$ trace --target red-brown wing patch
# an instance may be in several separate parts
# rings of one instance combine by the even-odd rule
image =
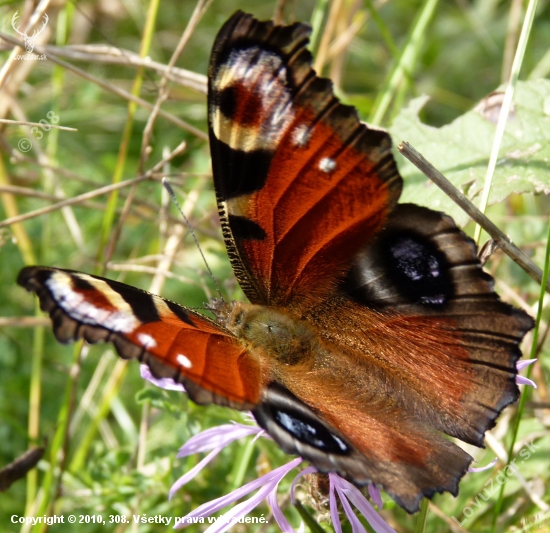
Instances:
[[[200,404],[215,403],[241,409],[249,409],[258,403],[260,382],[258,365],[231,334],[204,316],[154,295],[117,282],[80,273],[42,267],[27,267],[20,272],[18,283],[39,296],[42,309],[50,313],[58,341],[67,342],[83,338],[89,342],[112,341],[121,357],[138,359],[149,366],[155,377],[168,377],[183,384],[193,400]]]
[[[374,484],[384,489],[408,512],[417,512],[422,497],[432,497],[434,493],[448,491],[455,495],[458,491],[458,484],[472,460],[468,454],[410,413],[403,411],[391,402],[380,390],[368,392],[370,399],[368,406],[356,400],[346,381],[340,382],[339,391],[327,386],[326,377],[334,384],[333,376],[316,375],[312,380],[289,372],[283,377],[284,385],[277,383],[269,386],[264,393],[262,402],[253,412],[258,421],[287,453],[299,454],[310,462],[321,472],[335,472],[357,485]]]
[[[410,204],[400,204],[392,214],[385,228],[357,256],[353,266],[334,298],[313,309],[308,318],[326,339],[357,355],[358,368],[363,362],[381,370],[378,388],[392,391],[391,401],[437,430],[477,446],[483,446],[485,432],[493,427],[500,412],[519,397],[519,390],[515,382],[517,362],[521,356],[519,345],[526,332],[533,327],[533,320],[525,313],[501,301],[493,289],[493,280],[481,267],[477,258],[475,244],[444,214]],[[362,371],[372,375],[376,372],[367,369]]]
[[[311,54],[305,49],[309,28],[303,24],[281,27],[259,22],[247,15],[238,12],[222,28],[214,45],[209,72],[209,108],[210,136],[214,176],[223,228],[229,255],[242,288],[253,303],[284,305],[303,308],[329,293],[360,247],[380,229],[400,194],[401,182],[391,152],[391,141],[388,133],[361,124],[354,109],[340,104],[333,94],[331,82],[317,77],[311,67]]]

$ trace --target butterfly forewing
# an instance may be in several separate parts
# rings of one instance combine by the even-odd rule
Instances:
[[[204,316],[167,300],[121,283],[81,273],[43,267],[27,267],[20,272],[18,283],[39,296],[42,309],[50,313],[54,324],[54,331],[59,341],[67,342],[83,338],[89,342],[108,341],[113,343],[123,358],[135,358],[148,365],[157,379],[167,377],[183,384],[190,395],[197,403],[216,403],[242,409],[251,408],[259,402],[260,385],[259,368],[231,334]]]
[[[318,78],[311,67],[311,55],[305,48],[310,28],[300,23],[285,27],[260,22],[238,11],[223,27],[214,44],[209,73],[209,108],[210,136],[214,177],[226,243],[236,273],[246,294],[253,303],[302,307],[327,293],[363,243],[375,234],[400,195],[401,183],[391,152],[391,142],[387,133],[361,124],[354,109],[340,104],[333,94],[331,81]]]

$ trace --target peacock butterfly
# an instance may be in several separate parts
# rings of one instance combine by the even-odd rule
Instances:
[[[371,483],[386,490],[408,513],[417,511],[421,499],[447,490],[456,496],[459,482],[473,459],[448,436],[482,447],[485,434],[505,407],[518,399],[516,362],[520,357],[519,343],[534,323],[527,314],[501,301],[493,290],[493,279],[481,269],[474,243],[444,214],[411,204],[397,204],[402,185],[387,132],[362,124],[353,108],[341,104],[333,94],[331,81],[315,76],[307,46],[310,29],[303,23],[280,27],[237,11],[225,24],[214,42],[208,76],[208,118],[214,182],[224,239],[235,274],[250,303],[215,300],[209,305],[217,320],[117,281],[45,266],[23,268],[17,282],[38,295],[42,309],[50,313],[56,338],[63,343],[77,339],[112,342],[121,357],[145,362],[156,377],[169,377],[184,385],[191,399],[199,404],[213,403],[252,412],[257,421],[287,453],[300,455],[322,472],[335,472],[359,486]]]

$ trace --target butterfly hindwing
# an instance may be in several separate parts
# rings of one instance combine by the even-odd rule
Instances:
[[[305,48],[310,28],[302,23],[284,27],[260,21],[238,11],[224,26],[215,41],[209,71],[209,124],[214,178],[223,230],[229,255],[242,288],[251,301],[259,304],[307,306],[308,302],[327,293],[362,244],[381,227],[400,194],[401,180],[391,153],[391,141],[387,132],[368,127],[359,122],[355,109],[340,104],[333,94],[331,81],[317,77],[311,67],[311,53]]]
[[[83,338],[89,342],[112,341],[120,356],[127,359],[134,358],[148,365],[156,378],[171,378],[184,385],[193,400],[198,403],[216,403],[240,409],[249,409],[258,403],[261,385],[258,366],[247,354],[230,333],[211,320],[189,309],[136,288],[111,280],[76,272],[44,267],[27,267],[19,274],[18,283],[29,290],[37,293],[43,310],[48,311],[53,321],[56,338],[63,343]]]
[[[410,513],[417,512],[422,497],[432,497],[434,493],[447,491],[457,495],[459,482],[473,460],[467,453],[417,418],[398,407],[374,391],[370,394],[368,408],[365,399],[349,394],[337,394],[321,379],[295,384],[299,397],[280,384],[273,384],[268,387],[259,406],[252,411],[256,419],[287,453],[299,455],[311,462],[320,472],[335,472],[357,485],[362,486],[372,483],[387,492]],[[349,381],[340,383],[345,388]]]
[[[360,252],[340,290],[348,298],[349,316],[355,315],[354,323],[361,323],[365,315],[374,311],[381,321],[375,331],[355,336],[365,353],[376,350],[376,356],[393,375],[403,375],[417,393],[407,392],[408,402],[438,429],[471,444],[482,447],[485,431],[493,427],[496,419],[505,406],[516,401],[520,393],[515,381],[517,373],[516,364],[521,356],[519,345],[524,336],[534,325],[532,317],[502,301],[494,291],[493,278],[482,269],[474,242],[461,231],[447,215],[411,204],[400,204],[390,216],[386,228]],[[332,327],[332,335],[337,335],[337,328]],[[341,309],[334,312],[345,315]]]

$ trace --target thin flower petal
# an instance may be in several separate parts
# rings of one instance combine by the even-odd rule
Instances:
[[[316,468],[312,466],[309,466],[297,474],[292,482],[290,490],[291,502],[294,506],[295,500],[295,495],[294,493],[297,482],[303,476],[317,472]]]
[[[168,390],[173,390],[182,392],[186,392],[184,387],[170,378],[155,378],[150,371],[149,366],[142,364],[140,367],[140,373],[142,378],[147,380],[159,387]]]
[[[515,380],[518,385],[520,384],[525,385],[532,386],[537,389],[536,383],[528,378],[523,376],[517,375]],[[531,359],[527,360],[518,361],[516,364],[517,371],[519,372],[526,367],[536,362],[538,359]]]
[[[272,510],[273,516],[283,533],[296,533],[284,515],[278,503],[277,498],[277,490],[279,483],[278,481],[272,492],[270,492],[267,498],[268,503]]]
[[[273,486],[273,480],[281,479],[290,471],[301,463],[303,459],[299,457],[259,478],[250,482],[245,485],[226,495],[201,505],[182,518],[182,522],[175,527],[181,528],[191,523],[190,519],[197,517],[204,517],[209,516],[240,499],[251,492],[266,485]]]
[[[364,532],[364,528],[349,505],[348,498],[365,517],[376,533],[395,533],[395,531],[381,518],[361,492],[355,487],[336,474],[329,472],[329,480],[330,486],[329,493],[330,511],[334,529],[336,533],[342,533],[335,493],[337,491],[342,503],[345,512],[352,526],[353,531]],[[314,467],[310,466],[303,470],[295,477],[291,486],[290,494],[292,503],[294,503],[295,494],[294,496],[295,487],[299,479],[305,475],[317,472]],[[380,492],[373,484],[368,485],[369,494],[375,503],[381,508],[383,504],[381,499]]]
[[[255,486],[258,479],[226,495],[201,505],[183,517],[181,519],[180,523],[175,526],[176,529],[183,528],[192,523],[194,518],[207,517],[217,512],[227,506],[232,504],[246,495],[253,490],[259,487],[257,486],[250,487],[254,482]]]
[[[264,437],[272,440],[268,433],[264,430],[261,428],[257,428],[261,431],[258,431],[254,438],[253,437],[252,443],[255,443],[260,437]]]
[[[197,465],[187,472],[174,483],[171,488],[169,494],[169,499],[171,500],[175,492],[191,480],[223,449],[223,447],[216,448],[200,461]]]
[[[273,489],[273,483],[269,483],[264,486],[253,496],[247,500],[238,504],[226,513],[218,518],[215,524],[206,529],[204,533],[222,533],[233,527],[238,520],[248,514],[262,502]]]
[[[201,505],[189,513],[186,517],[203,516],[209,516],[214,513],[235,502],[255,490],[261,487],[270,481],[272,472],[250,482],[226,495]]]
[[[382,509],[383,505],[383,501],[382,500],[380,491],[376,486],[371,483],[371,484],[368,485],[368,489],[369,495],[373,502],[377,505],[379,509]]]
[[[518,372],[522,370],[524,368],[536,362],[537,361],[536,357],[535,359],[523,360],[519,361],[516,363],[516,367]]]
[[[257,426],[251,426],[239,424],[227,424],[205,430],[189,439],[180,449],[177,456],[179,458],[194,454],[212,450],[219,447],[224,447],[235,440],[245,437],[263,432],[263,430]]]
[[[497,462],[497,457],[495,457],[489,464],[483,467],[470,467],[468,468],[468,472],[472,473],[481,472],[493,468],[494,466]]]
[[[516,378],[516,383],[519,385],[527,385],[537,388],[537,384],[533,381],[526,377],[517,375]],[[522,370],[526,367],[533,364],[537,359],[525,359],[522,361],[518,361],[516,364],[516,368],[519,373]]]
[[[356,487],[342,478],[338,477],[338,483],[346,495],[346,496],[366,519],[376,533],[396,533],[394,529],[389,526],[380,516],[375,510],[370,503]]]
[[[339,516],[337,503],[335,495],[335,478],[333,473],[329,473],[329,500],[330,512],[333,526],[336,533],[342,533],[341,523]]]
[[[518,385],[520,384],[524,385],[533,386],[535,389],[538,388],[535,382],[523,376],[517,375],[516,376],[516,382]]]
[[[366,533],[365,529],[353,511],[346,497],[345,493],[338,484],[335,484],[336,491],[337,491],[345,513],[352,527],[353,533]]]

